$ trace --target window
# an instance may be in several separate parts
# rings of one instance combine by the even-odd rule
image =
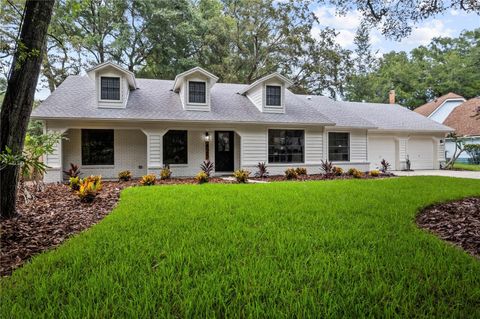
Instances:
[[[304,130],[268,130],[268,153],[269,163],[304,163]]]
[[[120,100],[120,78],[118,77],[101,77],[101,99],[104,100]]]
[[[350,153],[349,140],[350,136],[349,133],[345,133],[329,132],[329,161],[350,161]]]
[[[82,129],[81,134],[82,165],[114,165],[114,130],[94,129]]]
[[[267,85],[266,88],[266,105],[269,106],[281,106],[281,87],[279,86],[273,86]]]
[[[206,82],[189,81],[189,102],[192,103],[206,103]]]
[[[188,155],[187,146],[187,131],[183,130],[169,130],[163,137],[163,163],[167,165],[174,164],[187,164],[187,153]]]

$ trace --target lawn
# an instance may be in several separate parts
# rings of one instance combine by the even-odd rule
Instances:
[[[288,182],[248,185],[180,185],[131,188],[123,191],[119,206],[101,222],[89,230],[69,240],[56,250],[39,255],[9,278],[1,279],[1,293],[0,318],[51,317],[113,317],[117,318],[186,317],[259,317],[281,318],[304,317],[480,317],[480,261],[459,249],[416,227],[414,220],[417,211],[428,204],[480,194],[480,180],[458,179],[439,177],[405,177],[379,180],[347,180],[312,182]]]
[[[480,171],[480,165],[471,164],[463,163],[455,163],[454,166],[455,169],[465,170],[472,171]]]

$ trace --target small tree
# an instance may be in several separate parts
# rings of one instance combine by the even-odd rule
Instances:
[[[465,145],[464,141],[453,132],[454,133],[449,133],[447,137],[451,139],[455,144],[455,149],[453,154],[449,161],[448,161],[444,167],[444,169],[452,169],[454,164],[462,153],[465,151]]]

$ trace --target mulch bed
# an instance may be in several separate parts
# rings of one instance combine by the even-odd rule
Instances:
[[[422,228],[426,229],[436,234],[442,239],[452,243],[462,248],[472,255],[480,258],[480,198],[475,197],[447,203],[434,205],[426,208],[418,215],[416,220],[418,225]]]
[[[336,179],[334,180],[343,179],[356,179],[352,176],[347,174],[343,174],[339,176],[336,176],[332,178],[328,178],[323,174],[311,174],[307,175],[300,175],[295,179],[289,179],[291,180],[286,179],[284,175],[277,175],[271,176],[264,178],[255,177],[251,177],[248,179],[268,182],[283,181],[306,181],[325,180],[329,180]],[[375,179],[393,177],[396,175],[389,173],[383,174],[383,173],[378,176],[374,177],[367,174],[364,174],[360,179]]]

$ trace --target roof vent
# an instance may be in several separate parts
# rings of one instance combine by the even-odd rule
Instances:
[[[312,97],[310,96],[305,97],[308,99],[306,100],[312,100]]]

